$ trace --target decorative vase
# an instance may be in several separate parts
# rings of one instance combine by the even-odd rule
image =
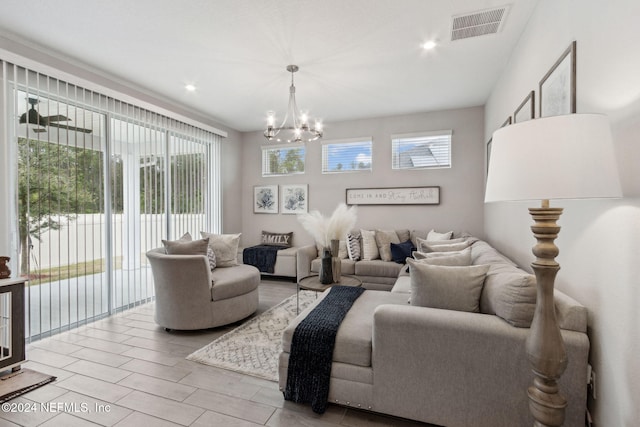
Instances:
[[[333,279],[333,283],[339,283],[341,278],[341,260],[339,256],[339,240],[333,238],[330,243],[331,245],[331,253],[332,257],[331,259]]]
[[[329,248],[325,247],[322,254],[319,275],[319,277],[321,284],[329,284],[333,283],[332,262],[331,252]]]
[[[0,256],[0,279],[5,279],[10,277],[11,272],[9,268],[8,263],[10,260],[10,258],[6,256]]]

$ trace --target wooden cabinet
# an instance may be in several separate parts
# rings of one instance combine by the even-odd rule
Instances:
[[[20,370],[20,364],[25,361],[25,310],[24,293],[25,279],[0,279],[0,371],[5,370],[10,368],[15,371]]]

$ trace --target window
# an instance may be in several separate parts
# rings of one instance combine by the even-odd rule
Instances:
[[[262,148],[262,177],[298,174],[305,173],[305,147],[301,145],[297,146],[271,146]]]
[[[439,168],[451,168],[451,137],[452,133],[449,129],[445,131],[424,132],[418,133],[392,135],[392,165],[393,169],[416,169]]]
[[[196,237],[201,229],[217,232],[221,229],[220,168],[220,134],[162,115],[46,75],[0,60],[0,77],[4,78],[0,111],[0,131],[12,141],[10,157],[15,160],[10,171],[2,176],[15,176],[17,182],[7,192],[15,195],[16,208],[15,233],[18,238],[11,250],[15,253],[16,273],[29,278],[29,286],[25,288],[25,335],[31,340],[54,334],[153,299],[153,281],[145,254],[148,250],[162,245],[161,239],[175,239],[187,232]]]
[[[325,142],[322,146],[322,173],[338,173],[347,172],[372,171],[372,137],[354,139],[337,141]]]

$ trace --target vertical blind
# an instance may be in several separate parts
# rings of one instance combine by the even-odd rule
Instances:
[[[25,297],[28,305],[26,335],[33,339],[52,334],[148,301],[153,297],[153,282],[144,252],[161,245],[161,239],[177,238],[187,232],[196,237],[200,231],[219,232],[221,228],[220,163],[220,136],[210,131],[29,69],[2,61],[4,105],[9,141],[15,141],[17,187],[18,247],[14,251],[20,258],[20,274],[30,278]]]

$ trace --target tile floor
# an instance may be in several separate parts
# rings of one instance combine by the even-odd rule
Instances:
[[[116,426],[120,427],[205,426],[243,427],[258,426],[429,426],[424,424],[331,405],[323,416],[317,416],[305,405],[299,405],[284,401],[276,383],[188,361],[186,356],[234,328],[237,324],[205,331],[167,333],[153,322],[153,304],[146,305],[28,345],[26,367],[58,377],[56,381],[10,401],[33,410],[18,412],[0,412],[0,426]],[[264,279],[260,288],[259,314],[295,292],[295,284]]]

